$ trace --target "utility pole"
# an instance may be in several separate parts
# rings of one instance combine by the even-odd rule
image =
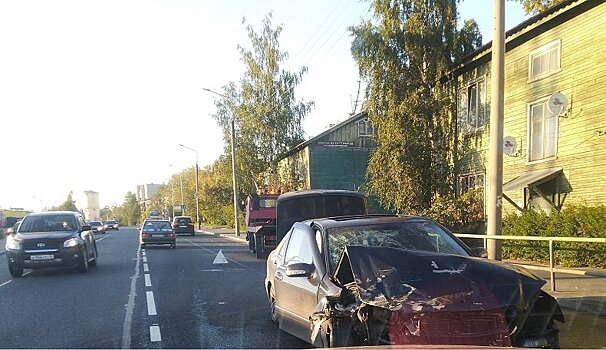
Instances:
[[[505,47],[505,33],[504,29],[505,11],[504,0],[494,0],[493,17],[494,22],[492,48],[491,73],[491,98],[490,121],[489,190],[487,201],[487,235],[500,235],[502,228],[502,195],[503,173],[503,135],[504,113],[504,69]],[[501,260],[501,240],[488,239],[487,244],[489,259]]]

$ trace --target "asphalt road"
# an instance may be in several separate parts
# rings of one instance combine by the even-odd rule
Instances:
[[[18,279],[11,279],[4,258],[0,264],[0,348],[300,348],[309,347],[306,343],[279,331],[269,318],[269,308],[263,288],[265,262],[254,258],[243,244],[206,235],[179,236],[176,250],[161,246],[139,249],[137,231],[133,228],[123,228],[98,237],[99,263],[85,274],[63,269],[35,270]],[[213,264],[220,249],[225,257],[226,264]]]
[[[121,230],[98,236],[99,263],[85,274],[61,269],[26,271],[26,276],[11,280],[3,255],[3,247],[0,251],[0,348],[308,348],[308,344],[278,330],[269,317],[269,308],[263,288],[265,261],[254,258],[244,243],[212,235],[178,236],[176,250],[161,246],[139,249],[137,231],[133,228],[121,228]],[[577,311],[565,310],[567,323],[560,326],[562,348],[594,348],[606,346],[606,318]]]

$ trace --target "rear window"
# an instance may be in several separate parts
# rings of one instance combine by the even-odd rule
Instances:
[[[176,221],[177,222],[181,224],[185,224],[190,223],[192,222],[191,218],[177,218]]]
[[[260,199],[259,202],[259,207],[262,208],[275,208],[276,206],[276,199]]]
[[[90,224],[92,226],[100,226],[103,224],[99,221],[91,221]]]
[[[168,231],[172,231],[172,229],[169,222],[165,221],[146,221],[143,226],[143,231],[148,232],[157,232]]]
[[[19,228],[19,233],[38,232],[74,231],[77,228],[74,215],[58,214],[56,215],[28,216],[23,220]]]
[[[118,222],[114,221],[109,220],[111,221],[106,221],[107,224],[115,224]]]

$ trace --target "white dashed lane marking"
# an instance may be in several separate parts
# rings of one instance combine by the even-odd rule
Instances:
[[[162,340],[160,331],[160,327],[156,325],[152,325],[154,326],[150,326],[150,341],[153,342],[158,342]]]
[[[154,295],[152,291],[147,291],[146,293],[147,301],[148,315],[157,315],[156,307],[154,297]]]
[[[146,287],[151,287],[151,281],[150,274],[144,274],[145,284]]]
[[[149,267],[147,263],[144,263],[143,267],[144,271],[145,272],[149,272]]]
[[[145,256],[144,255],[142,259],[143,263],[147,263],[147,257]]]

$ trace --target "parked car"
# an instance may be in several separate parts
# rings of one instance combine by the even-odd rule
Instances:
[[[90,221],[89,224],[90,225],[93,232],[94,233],[99,233],[103,234],[107,232],[106,231],[104,225],[101,221]]]
[[[317,346],[327,347],[389,344],[394,345],[463,345],[537,347],[559,347],[559,338],[555,322],[565,322],[557,301],[541,289],[545,282],[524,269],[474,256],[474,252],[442,226],[426,218],[399,216],[352,216],[308,220],[294,225],[267,260],[266,291],[271,307],[271,317],[281,329]]]
[[[140,230],[140,246],[144,247],[147,245],[163,244],[164,245],[168,244],[172,248],[176,248],[176,236],[171,224],[168,220],[146,219],[143,224]]]
[[[191,218],[187,216],[176,216],[173,218],[172,227],[176,234],[188,234],[194,237],[195,233],[194,225]]]
[[[104,222],[104,227],[105,231],[112,230],[119,230],[119,225],[117,221],[113,220],[108,220]]]
[[[86,224],[81,215],[75,212],[47,212],[28,214],[21,222],[16,232],[10,227],[6,243],[6,253],[8,260],[9,273],[14,277],[21,277],[25,268],[66,267],[74,267],[81,272],[86,272],[89,267],[97,264],[98,253],[95,239],[90,226]]]

